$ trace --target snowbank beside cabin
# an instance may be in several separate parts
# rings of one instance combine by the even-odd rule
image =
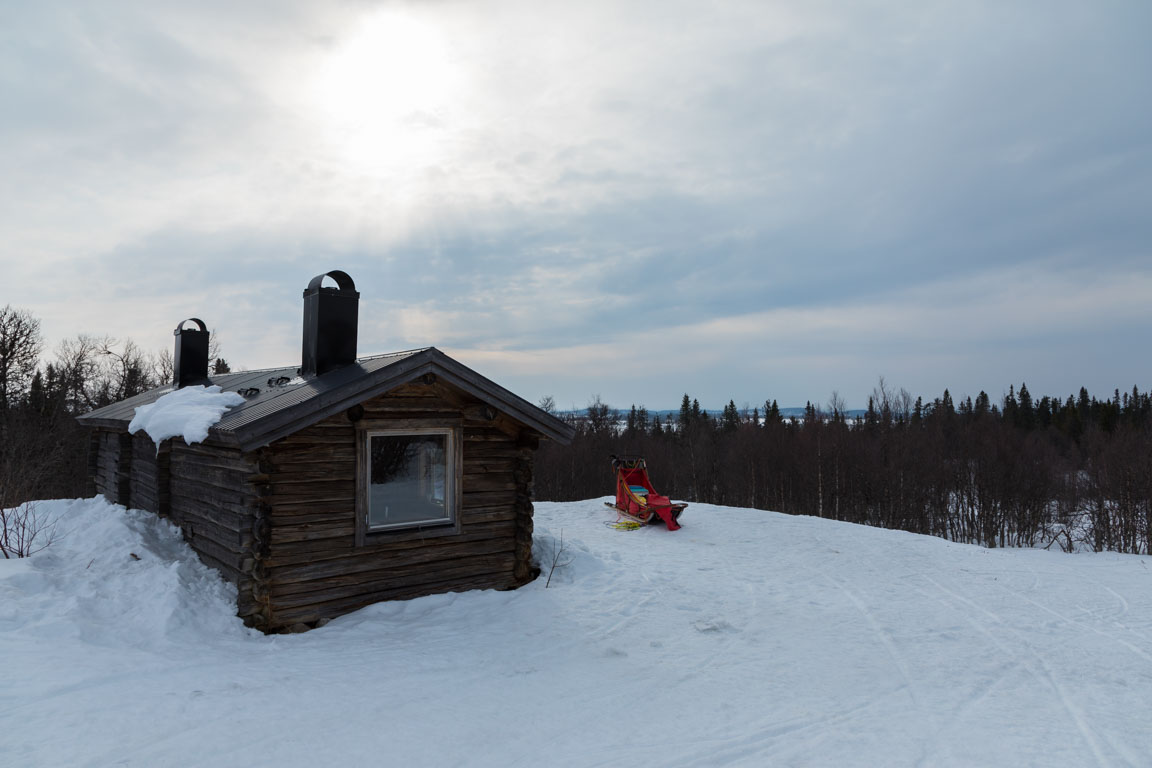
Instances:
[[[128,429],[133,434],[143,429],[157,445],[167,438],[180,436],[189,444],[201,442],[207,438],[208,430],[217,423],[228,409],[244,402],[244,398],[235,392],[223,392],[218,385],[205,386],[188,386],[168,392],[151,404],[138,407]]]
[[[580,766],[1144,766],[1152,752],[1152,557],[985,549],[904,533],[758,511],[693,504],[675,534],[658,527],[619,532],[604,525],[614,518],[600,501],[537,505],[535,547],[546,568],[563,543],[549,589],[542,578],[515,592],[480,591],[377,604],[303,635],[262,636],[233,617],[233,590],[197,561],[174,528],[159,519],[98,500],[41,502],[65,520],[67,534],[32,560],[0,562],[0,764],[36,766],[405,765]]]

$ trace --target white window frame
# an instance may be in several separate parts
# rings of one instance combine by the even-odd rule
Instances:
[[[366,425],[360,432],[358,440],[361,458],[358,496],[363,500],[359,517],[364,537],[390,532],[419,530],[452,533],[459,532],[461,503],[462,442],[460,428],[452,426],[423,426],[419,427]],[[373,437],[407,437],[422,435],[440,435],[445,437],[445,518],[379,525],[371,525],[371,441]]]

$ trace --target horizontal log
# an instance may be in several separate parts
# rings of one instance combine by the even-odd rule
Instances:
[[[354,519],[350,519],[340,524],[330,522],[311,524],[289,525],[275,526],[271,528],[271,546],[277,547],[283,544],[354,536],[356,527]]]
[[[244,555],[233,551],[216,543],[212,540],[194,535],[189,544],[204,563],[220,571],[225,579],[233,583],[237,583],[242,574],[241,567],[245,559]]]
[[[512,532],[496,538],[460,542],[450,538],[428,540],[423,546],[405,548],[373,549],[369,547],[358,548],[358,557],[289,566],[281,565],[276,561],[266,562],[269,582],[282,583],[306,581],[395,567],[449,560],[456,558],[513,552],[516,547]],[[434,543],[450,541],[454,543]]]
[[[512,506],[516,503],[517,493],[505,492],[466,493],[462,494],[463,501],[462,506],[465,511],[490,507],[505,507]]]
[[[479,443],[471,445],[465,445],[463,453],[466,461],[470,460],[485,459],[514,459],[518,458],[518,449],[514,447],[503,444],[487,443]]]
[[[190,514],[187,509],[181,511],[178,524],[186,532],[191,531],[195,538],[203,537],[211,540],[221,547],[238,554],[250,550],[252,542],[252,535],[250,530],[238,530],[221,525],[214,521],[195,514]]]
[[[311,480],[337,480],[354,481],[356,477],[355,449],[351,445],[344,455],[337,457],[316,455],[289,462],[276,461],[274,472],[266,476],[269,482],[278,485],[283,482],[303,482]],[[516,457],[512,455],[513,449],[474,452],[464,451],[463,472],[465,476],[498,473],[512,473],[516,467]]]
[[[465,508],[477,506],[488,506],[514,503],[516,499],[516,494],[512,491],[479,491],[473,492],[465,488],[463,494],[464,504]]]
[[[482,574],[466,580],[449,579],[441,582],[428,583],[419,587],[403,587],[380,590],[351,598],[344,598],[317,604],[295,607],[273,608],[270,624],[272,628],[288,626],[302,622],[312,622],[324,618],[333,618],[383,600],[400,600],[447,592],[461,592],[476,589],[500,589],[516,586],[515,580],[508,574],[499,572],[491,574]]]
[[[302,509],[293,513],[285,513],[275,508],[268,518],[272,528],[297,526],[307,524],[342,524],[346,522],[355,525],[355,510],[351,507],[346,508],[307,511]]]
[[[354,423],[349,421],[343,413],[335,417],[330,417],[310,425],[282,439],[294,438],[314,434],[322,434],[336,430],[346,430],[350,433],[354,431],[355,427]]]
[[[223,529],[235,532],[248,531],[251,527],[254,517],[253,513],[239,514],[235,510],[222,508],[218,505],[203,499],[197,500],[184,496],[176,496],[169,504],[170,514],[179,521],[192,520],[201,520],[206,521]]]
[[[175,475],[170,478],[170,491],[174,499],[182,499],[194,504],[208,504],[241,516],[247,515],[251,498],[250,492],[244,488],[222,488],[190,478]]]
[[[238,617],[245,618],[261,614],[265,609],[266,604],[262,601],[255,598],[251,592],[251,581],[242,577],[238,586],[237,613]]]
[[[354,509],[355,499],[355,489],[351,487],[338,485],[334,487],[318,486],[305,492],[297,489],[290,495],[282,495],[276,494],[264,498],[265,502],[278,507],[292,505],[301,506],[338,505],[351,505]]]
[[[513,473],[517,467],[517,461],[511,458],[489,457],[476,454],[466,453],[463,458],[463,466],[464,474],[495,473]]]
[[[155,514],[159,512],[159,503],[155,500],[144,497],[132,490],[130,491],[131,501],[131,507]]]
[[[269,476],[268,484],[278,485],[282,483],[301,482],[311,482],[323,480],[335,480],[353,482],[356,476],[354,459],[349,458],[341,461],[318,461],[311,464],[299,464],[284,468],[279,468]]]
[[[480,523],[516,520],[517,512],[513,506],[491,506],[474,509],[467,509],[462,511],[462,521],[465,526]]]
[[[174,478],[179,477],[219,488],[235,489],[245,493],[248,487],[245,481],[246,473],[237,470],[220,468],[192,463],[187,463],[182,462],[173,462],[169,469],[169,476]]]
[[[498,492],[513,492],[517,491],[517,485],[508,474],[478,474],[478,475],[464,475],[462,489],[465,493]]]
[[[274,580],[268,585],[272,603],[278,607],[290,607],[334,600],[388,589],[408,587],[418,588],[431,583],[441,583],[451,580],[467,580],[477,576],[506,571],[510,574],[515,564],[515,555],[509,552],[492,555],[482,555],[443,562],[438,565],[425,563],[329,577],[319,581],[281,583]]]
[[[507,434],[491,435],[486,431],[478,433],[467,430],[465,432],[465,445],[480,449],[487,447],[505,446],[511,448],[518,449],[515,440]]]
[[[274,453],[284,449],[292,449],[317,445],[343,444],[352,439],[353,431],[345,434],[345,430],[317,430],[310,428],[309,430],[284,437],[274,442],[272,446]]]
[[[368,544],[356,547],[354,540],[346,546],[328,544],[328,548],[310,547],[304,544],[293,544],[280,547],[273,551],[266,562],[267,568],[304,566],[343,560],[367,560],[390,557],[390,553],[400,552],[432,545],[441,546],[467,544],[478,541],[513,540],[517,529],[514,521],[495,521],[472,524],[460,533],[450,536],[433,538],[421,537],[419,532],[371,534]],[[341,572],[344,566],[334,565],[335,572]]]
[[[174,441],[169,456],[170,463],[200,463],[204,465],[250,473],[254,471],[254,456],[250,454],[244,454],[237,450],[218,447],[199,443],[191,445],[186,444],[182,441]]]
[[[265,559],[266,564],[274,555],[278,562],[281,558],[302,558],[304,562],[327,558],[332,552],[353,553],[358,550],[354,536],[296,542],[285,542],[269,550],[269,557]]]
[[[332,502],[315,502],[305,501],[284,497],[268,497],[267,502],[271,517],[289,517],[299,515],[330,515],[355,514],[355,505],[351,499],[342,499]]]
[[[130,482],[131,491],[134,497],[138,496],[145,497],[151,500],[156,500],[157,496],[156,486],[156,482],[151,482],[138,478],[132,478]]]
[[[327,477],[292,479],[277,478],[271,487],[273,497],[285,497],[301,499],[315,496],[326,497],[342,497],[346,495],[355,496],[354,479],[350,477]]]
[[[274,464],[281,461],[300,461],[307,460],[316,452],[332,452],[349,451],[354,449],[355,432],[350,432],[346,434],[324,433],[324,439],[310,440],[305,436],[301,435],[291,442],[282,442],[273,443],[269,452],[268,458]]]
[[[435,398],[413,397],[409,398],[396,398],[381,402],[368,403],[364,404],[364,418],[386,418],[393,414],[402,414],[406,416],[417,413],[426,414],[433,416],[447,416],[458,417],[460,412],[458,408]]]

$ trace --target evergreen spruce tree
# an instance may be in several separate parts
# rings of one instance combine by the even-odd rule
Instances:
[[[1012,426],[1018,424],[1018,412],[1019,408],[1015,393],[1014,385],[1010,385],[1009,393],[1005,397],[1002,404],[1002,416],[1004,421]]]
[[[678,421],[677,425],[681,434],[686,434],[692,418],[691,405],[691,400],[686,392],[683,397],[679,412]]]
[[[1037,405],[1036,412],[1036,425],[1044,430],[1052,424],[1053,416],[1053,399],[1046,395],[1040,399]]]
[[[739,413],[732,399],[722,410],[721,425],[722,429],[726,432],[733,432],[738,429],[740,421]]]
[[[1023,383],[1019,392],[1018,412],[1017,410],[1016,424],[1021,428],[1027,430],[1031,430],[1035,428],[1035,414],[1031,396],[1027,388],[1026,383]]]

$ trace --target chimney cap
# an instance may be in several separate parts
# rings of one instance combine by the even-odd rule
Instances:
[[[198,318],[192,317],[194,318],[189,318],[182,321],[178,324],[173,332],[173,336],[178,336],[186,330],[183,327],[186,322],[195,322],[199,327],[199,332],[208,332],[204,322]],[[190,331],[194,329],[186,329]]]
[[[331,271],[318,275],[310,281],[304,295],[306,295],[310,292],[321,289],[324,277],[331,277],[337,282],[339,291],[356,292],[354,281],[347,273],[340,270],[331,270]],[[335,290],[329,288],[325,290]]]

